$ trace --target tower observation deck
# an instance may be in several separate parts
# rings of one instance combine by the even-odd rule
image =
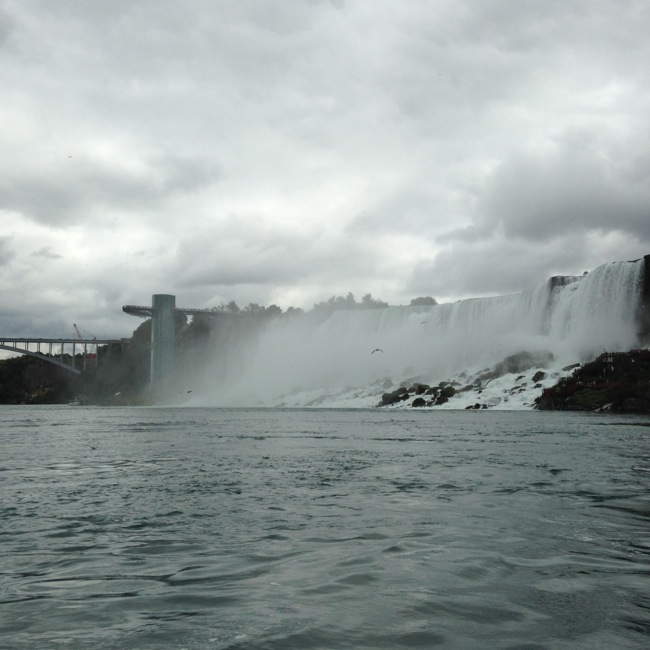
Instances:
[[[135,316],[152,319],[151,336],[151,347],[150,380],[151,385],[158,385],[175,368],[175,313],[181,313],[187,315],[202,315],[215,316],[219,312],[209,309],[183,308],[175,307],[175,295],[165,294],[153,294],[151,306],[126,305],[122,308],[125,313]]]

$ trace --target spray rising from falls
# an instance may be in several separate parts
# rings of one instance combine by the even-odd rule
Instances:
[[[276,318],[248,331],[240,325],[223,328],[214,334],[214,357],[197,391],[201,403],[215,405],[327,405],[327,398],[338,395],[367,396],[358,405],[370,405],[385,388],[407,381],[438,382],[490,368],[512,355],[527,351],[546,365],[559,367],[593,358],[604,351],[624,351],[638,346],[638,312],[643,291],[644,259],[632,262],[617,262],[604,265],[581,277],[556,277],[536,287],[515,295],[465,300],[449,304],[358,310],[337,310],[324,316],[316,312]]]

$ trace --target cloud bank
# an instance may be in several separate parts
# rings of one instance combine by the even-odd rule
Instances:
[[[140,2],[0,1],[0,149],[0,274],[2,335],[71,335],[73,321],[99,336],[127,336],[138,323],[120,312],[122,304],[148,303],[153,292],[176,293],[179,305],[207,307],[230,301],[307,307],[334,294],[367,293],[396,305],[430,294],[440,301],[520,291],[557,273],[577,274],[607,261],[636,258],[650,252],[650,43],[650,5],[644,0],[506,1],[448,0],[425,2],[341,0]]]

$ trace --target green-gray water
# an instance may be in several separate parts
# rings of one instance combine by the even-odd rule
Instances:
[[[0,412],[0,648],[328,649],[339,648],[645,648],[650,642],[650,500],[650,431],[646,418],[527,412],[426,412],[367,410],[106,409],[78,407],[1,407]]]

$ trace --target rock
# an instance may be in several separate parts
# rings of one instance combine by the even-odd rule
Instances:
[[[445,385],[440,392],[440,397],[445,398],[445,400],[447,400],[455,395],[456,391],[454,387],[450,385]]]
[[[536,383],[546,378],[546,373],[540,370],[533,375],[532,380],[532,381]]]
[[[535,401],[535,407],[540,410],[553,410],[598,411],[608,410],[621,413],[650,413],[650,400],[647,396],[650,384],[650,350],[631,350],[626,353],[604,353],[592,361],[576,368],[570,376],[563,377],[552,387],[544,389],[542,393]]]
[[[383,394],[381,400],[380,406],[385,406],[393,404],[403,400],[408,399],[409,394],[407,388],[402,386],[394,391]]]
[[[411,405],[413,407],[422,407],[426,406],[426,400],[421,397],[416,397],[413,401]]]
[[[477,375],[476,379],[480,384],[484,386],[492,380],[501,377],[506,374],[519,374],[535,367],[547,367],[553,360],[553,354],[547,351],[530,352],[526,351],[521,352],[507,357],[501,362],[495,365],[493,368],[482,371]]]

